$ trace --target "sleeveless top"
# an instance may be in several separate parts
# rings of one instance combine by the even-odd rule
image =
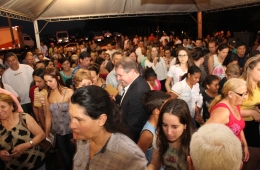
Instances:
[[[153,126],[147,121],[142,130],[141,129],[141,133],[145,130],[147,130],[151,132],[154,137],[156,129],[154,126]],[[148,165],[147,163],[148,166],[149,164],[150,163],[152,159],[152,155],[153,149],[151,146],[150,149],[149,147],[145,153],[145,155],[148,161]]]
[[[44,164],[45,160],[45,155],[39,145],[36,145],[24,151],[22,155],[19,157],[15,157],[13,158],[9,161],[5,162],[6,169],[11,170],[35,170],[39,168]],[[1,136],[0,145],[0,150],[6,150],[10,153],[15,146],[25,143],[29,141],[34,137],[32,133],[19,121],[17,125],[15,126],[10,130],[5,129],[5,127],[1,124],[1,120],[0,122],[0,132]],[[25,123],[26,123],[26,114],[24,113],[23,112],[22,117]]]
[[[217,76],[221,78],[222,80],[225,76],[225,68],[222,64],[222,63],[219,62],[217,55],[214,55],[214,66],[213,73],[212,74]]]
[[[64,135],[72,133],[70,126],[69,128],[70,120],[70,116],[68,112],[69,108],[69,103],[67,102],[61,102],[57,103],[50,103],[49,108],[49,109],[52,114],[52,128],[56,133],[60,135]],[[66,90],[64,94],[63,98],[65,96],[66,92]]]
[[[245,123],[243,119],[240,111],[240,107],[238,105],[237,108],[238,111],[240,116],[240,120],[236,119],[228,106],[224,103],[219,103],[217,104],[212,108],[210,112],[212,113],[214,110],[220,107],[223,107],[229,110],[229,122],[225,125],[228,126],[232,131],[239,139],[241,142],[241,138],[240,133],[245,127]]]

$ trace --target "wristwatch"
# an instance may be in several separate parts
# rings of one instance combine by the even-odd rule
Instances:
[[[32,147],[33,145],[33,141],[31,139],[29,142],[31,145]]]

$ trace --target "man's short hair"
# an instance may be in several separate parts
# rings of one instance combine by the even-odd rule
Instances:
[[[246,44],[244,42],[238,41],[236,44],[235,48],[237,49],[238,48],[241,46],[245,46],[246,48]]]
[[[90,54],[88,52],[84,51],[79,54],[79,59],[83,59],[82,60],[88,57],[89,58],[90,58]]]
[[[123,54],[121,52],[117,51],[113,53],[112,56],[112,60],[113,60],[115,55],[119,55],[123,56]]]
[[[13,57],[17,58],[17,55],[16,54],[12,52],[8,52],[9,53],[6,53],[4,58],[5,58],[6,61],[9,57],[15,56]]]
[[[208,44],[211,43],[211,44],[214,43],[216,47],[217,45],[218,47],[218,43],[217,39],[210,39]]]
[[[121,59],[116,62],[115,67],[115,68],[119,68],[119,67],[123,69],[126,73],[130,72],[131,69],[135,69],[133,70],[137,73],[139,73],[138,65],[137,62],[136,62],[132,59],[128,57],[125,57]]]
[[[228,127],[222,124],[211,123],[201,126],[198,131],[193,134],[190,144],[190,154],[194,169],[197,170],[239,170],[242,162],[242,148],[240,140],[235,135]]]

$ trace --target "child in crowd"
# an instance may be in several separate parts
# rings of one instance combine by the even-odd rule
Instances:
[[[239,64],[234,64],[230,63],[227,67],[227,68],[225,72],[225,77],[222,79],[221,80],[219,83],[219,94],[221,94],[222,89],[226,81],[232,78],[238,78],[240,75],[240,69],[238,65]]]
[[[144,72],[144,77],[148,84],[150,85],[152,91],[153,90],[161,90],[161,84],[159,80],[157,79],[157,75],[153,69],[152,67],[147,67]]]
[[[171,96],[161,91],[156,91],[152,90],[145,93],[144,94],[142,98],[142,103],[145,110],[148,115],[150,116],[149,119],[144,126],[141,132],[139,140],[137,144],[146,155],[147,161],[148,159],[148,165],[150,162],[152,157],[152,153],[153,149],[152,148],[153,136],[154,136],[158,120],[161,106],[164,104],[165,100],[169,99],[170,97]]]
[[[202,109],[203,107],[203,119],[205,123],[209,118],[210,116],[209,110],[208,112],[208,107],[213,100],[218,94],[219,84],[220,80],[218,76],[214,75],[208,75],[204,80],[204,86],[206,89],[206,90],[202,92],[203,100]]]

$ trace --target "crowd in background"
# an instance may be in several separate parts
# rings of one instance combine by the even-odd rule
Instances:
[[[56,148],[61,156],[60,163],[64,169],[104,169],[104,167],[115,169],[189,169],[189,165],[195,169],[238,169],[251,170],[259,168],[260,158],[260,134],[259,130],[260,112],[260,37],[253,44],[246,44],[240,40],[231,37],[231,32],[215,32],[212,37],[199,38],[192,40],[188,37],[168,36],[166,32],[160,37],[152,35],[145,37],[136,35],[130,40],[128,36],[115,37],[107,46],[100,47],[95,41],[83,42],[76,46],[76,51],[68,51],[68,48],[51,43],[48,48],[42,41],[40,49],[35,49],[27,52],[23,58],[11,52],[4,54],[0,54],[0,73],[1,77],[0,106],[0,135],[7,140],[0,141],[0,158],[4,163],[7,169],[45,169],[45,156],[38,144],[54,130],[57,134]],[[225,161],[215,162],[210,159],[202,166],[201,161],[205,159],[207,152],[212,152],[215,156],[225,155]],[[199,135],[208,135],[212,138],[204,143],[210,142],[210,151],[196,146],[203,142]],[[229,150],[222,153],[214,152],[214,147],[220,143]],[[24,112],[22,118],[27,122],[27,127],[21,126],[19,112]],[[121,156],[114,154],[115,145],[124,151]],[[216,124],[226,125],[231,131],[225,131],[225,127]],[[26,132],[26,136],[21,132],[16,132],[16,128]],[[207,126],[215,131],[206,132]],[[113,164],[105,159],[117,160]],[[123,166],[113,166],[119,161]],[[228,143],[228,136],[234,144]],[[76,143],[72,144],[71,139],[75,139]],[[211,132],[220,135],[212,136]],[[87,115],[89,120],[83,119]],[[85,162],[82,158],[88,157]],[[29,162],[35,157],[34,162]],[[128,159],[133,160],[129,164]]]

